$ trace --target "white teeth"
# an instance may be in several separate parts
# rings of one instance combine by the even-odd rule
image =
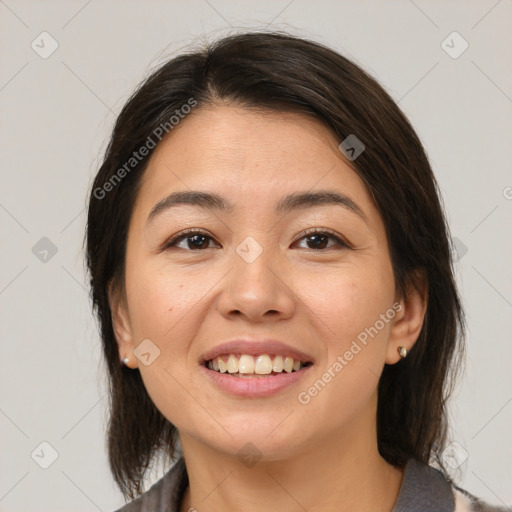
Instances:
[[[284,361],[284,370],[289,373],[293,370],[294,359],[289,357],[286,357]]]
[[[227,371],[227,363],[226,363],[219,357],[214,359],[218,361],[217,362],[219,367],[219,371],[222,373],[226,373]]]
[[[255,368],[255,373],[258,374],[270,374],[272,371],[272,361],[268,355],[259,355],[256,361]]]
[[[283,371],[284,367],[284,364],[283,357],[280,355],[276,356],[275,356],[273,360],[273,371],[278,373]]]
[[[227,369],[228,373],[236,373],[238,370],[238,361],[236,357],[232,354],[230,354],[227,363]]]
[[[280,373],[284,371],[288,373],[299,370],[305,365],[300,360],[296,360],[292,357],[285,357],[278,355],[272,359],[269,355],[265,354],[260,355],[255,358],[251,355],[243,354],[238,357],[231,353],[226,360],[221,357],[217,357],[207,363],[207,367],[212,370],[222,373],[239,374],[250,374],[267,375],[273,373]]]
[[[242,355],[239,360],[238,363],[238,372],[241,373],[254,373],[255,371],[255,367],[254,358],[249,355]]]

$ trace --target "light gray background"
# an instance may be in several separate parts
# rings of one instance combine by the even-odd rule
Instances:
[[[379,79],[411,120],[424,143],[441,186],[451,226],[460,253],[457,274],[468,315],[468,363],[450,409],[452,433],[461,486],[494,504],[512,504],[512,397],[510,328],[512,303],[510,214],[512,206],[511,145],[512,121],[512,4],[510,0],[474,1],[265,1],[193,0],[189,2],[0,0],[1,74],[0,80],[2,184],[0,198],[0,218],[3,240],[0,273],[0,307],[3,331],[2,337],[0,423],[0,511],[112,511],[124,503],[108,471],[105,446],[106,377],[102,367],[99,337],[91,314],[81,249],[85,223],[85,199],[115,118],[133,88],[151,68],[204,34],[210,39],[243,28],[279,28],[324,42],[352,58]],[[455,30],[470,44],[463,54],[453,59],[440,44]],[[45,236],[56,246],[57,254],[36,257],[31,248]],[[33,40],[40,53],[52,48],[45,30],[58,42],[58,49],[45,60],[30,47]],[[51,462],[51,449],[39,444],[45,440],[59,455],[47,470],[38,465]],[[463,41],[451,38],[446,43],[452,53],[462,48]],[[151,476],[151,482],[160,476],[157,468]]]

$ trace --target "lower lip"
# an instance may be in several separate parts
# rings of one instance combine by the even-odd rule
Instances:
[[[236,396],[245,397],[266,397],[271,396],[288,387],[298,382],[307,372],[312,365],[303,368],[298,371],[289,373],[285,372],[267,377],[233,377],[226,373],[221,373],[208,369],[205,365],[200,365],[201,370],[209,380],[221,389]]]

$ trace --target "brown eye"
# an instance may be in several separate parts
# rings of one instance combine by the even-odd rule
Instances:
[[[329,249],[337,246],[340,247],[348,247],[348,245],[339,237],[329,230],[312,229],[304,231],[302,238],[298,240],[308,240],[308,245],[307,249],[316,250],[320,250]],[[329,247],[329,239],[333,240],[335,243]]]
[[[210,243],[214,239],[206,233],[198,230],[191,229],[183,231],[174,236],[164,244],[162,250],[167,250],[172,248],[176,248],[194,251],[199,251],[210,248]],[[307,245],[306,249],[317,251],[322,251],[327,249],[331,249],[335,247],[343,247],[347,248],[350,246],[338,236],[329,230],[322,230],[314,228],[301,233],[302,237],[298,240],[307,240]],[[329,240],[335,242],[329,246]]]
[[[209,248],[209,242],[214,239],[207,234],[201,231],[195,230],[188,230],[179,233],[165,243],[163,249],[164,250],[176,247],[182,249],[195,251]],[[181,247],[177,246],[184,241],[186,245]]]

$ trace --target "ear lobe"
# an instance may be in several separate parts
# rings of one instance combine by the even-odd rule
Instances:
[[[113,328],[118,346],[120,361],[127,357],[131,361],[128,364],[131,368],[136,358],[132,357],[134,348],[133,343],[133,338],[132,329],[125,297],[118,291],[114,291],[113,283],[109,283],[108,290],[108,296]]]
[[[386,364],[394,364],[402,359],[398,351],[399,347],[405,347],[409,352],[416,342],[422,329],[426,314],[428,299],[428,285],[425,272],[418,269],[413,277],[413,284],[407,292],[407,296],[398,301],[402,307],[397,311],[390,334],[386,356]]]

